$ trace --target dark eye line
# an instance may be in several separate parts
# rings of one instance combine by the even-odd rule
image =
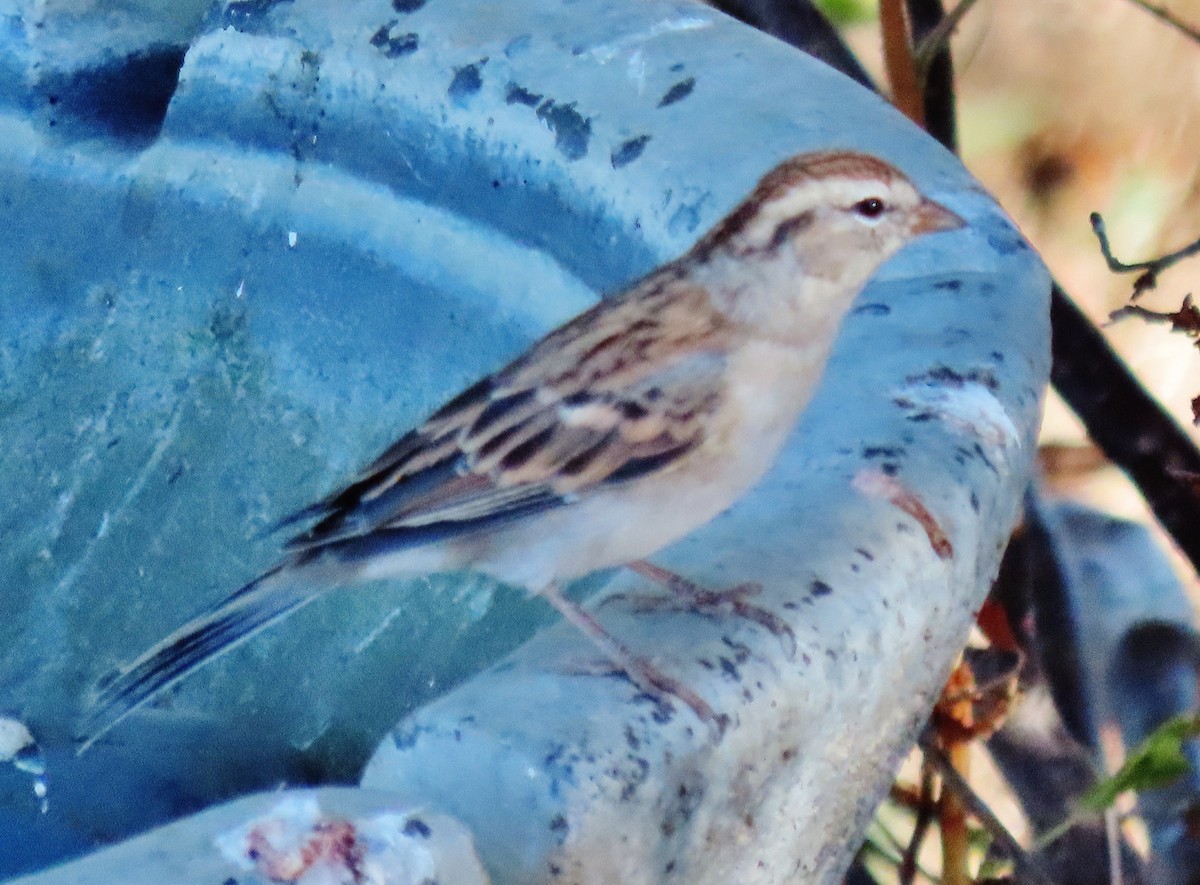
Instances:
[[[767,252],[776,250],[786,242],[810,226],[815,219],[815,213],[809,210],[787,219],[779,223],[766,247]]]

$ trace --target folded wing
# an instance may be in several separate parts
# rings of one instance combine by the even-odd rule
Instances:
[[[309,556],[329,547],[354,547],[353,541],[386,531],[390,543],[403,544],[407,534],[415,543],[488,528],[500,522],[568,504],[596,490],[679,465],[702,440],[722,397],[723,344],[716,324],[664,321],[667,310],[686,309],[688,292],[669,291],[647,311],[644,300],[606,302],[549,336],[520,360],[461,394],[382,454],[353,483],[288,520],[316,519],[313,527],[289,540],[287,550]]]

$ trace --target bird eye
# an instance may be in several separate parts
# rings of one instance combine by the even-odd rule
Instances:
[[[864,218],[873,219],[877,218],[885,212],[887,208],[886,204],[881,199],[874,197],[861,200],[851,208],[855,213]]]

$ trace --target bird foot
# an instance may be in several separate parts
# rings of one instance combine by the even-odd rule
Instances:
[[[570,672],[586,675],[605,676],[621,676],[633,683],[641,692],[654,701],[663,715],[668,717],[673,711],[672,699],[684,703],[704,722],[714,727],[718,741],[724,734],[730,722],[728,715],[716,713],[710,705],[686,684],[668,675],[646,658],[630,655],[627,659],[619,662],[609,659],[598,659],[571,668]]]
[[[648,696],[654,699],[664,713],[672,711],[671,698],[685,703],[702,721],[715,725],[718,740],[722,737],[729,722],[729,716],[715,713],[711,706],[685,683],[666,674],[646,658],[634,654],[622,643],[609,634],[591,614],[563,596],[557,588],[552,586],[543,590],[541,594],[572,624],[591,639],[605,654],[604,670],[582,668],[576,672],[585,672],[623,675]]]
[[[660,597],[637,597],[634,604],[637,611],[688,611],[711,617],[734,615],[751,621],[763,627],[779,638],[789,661],[794,660],[797,648],[794,631],[785,620],[769,610],[748,602],[747,598],[762,593],[762,584],[750,582],[743,583],[721,590],[713,590],[700,586],[681,576],[644,561],[639,561],[628,566],[634,571],[652,580],[668,590],[672,596]],[[617,598],[625,594],[616,594],[608,599]]]

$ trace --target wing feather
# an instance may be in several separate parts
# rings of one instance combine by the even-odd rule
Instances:
[[[622,295],[602,303],[556,331],[508,367],[468,388],[378,457],[354,482],[283,523],[317,519],[315,526],[288,541],[289,550],[311,550],[385,531],[394,538],[435,524],[450,534],[472,531],[507,515],[566,505],[596,489],[677,466],[703,440],[709,418],[720,405],[727,332],[700,290],[684,285],[664,271]]]

